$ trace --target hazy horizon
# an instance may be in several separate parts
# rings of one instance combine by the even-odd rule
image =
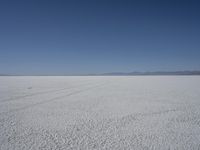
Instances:
[[[148,75],[200,75],[200,70],[184,70],[168,71],[170,70],[166,71],[156,70],[158,71],[139,71],[123,72],[119,72],[121,71],[115,72],[109,72],[93,73],[73,73],[57,74],[59,73],[43,74],[12,74],[0,73],[0,76],[127,76]]]

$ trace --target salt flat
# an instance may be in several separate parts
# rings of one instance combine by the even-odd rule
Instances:
[[[120,149],[135,149],[139,150],[148,149],[164,150],[173,149],[183,150],[196,149],[200,149],[200,76],[109,76],[87,76],[83,77],[73,76],[64,77],[60,76],[54,77],[49,76],[47,77],[26,77],[21,76],[17,77],[0,77],[0,150],[26,150],[45,149],[43,150],[54,149],[64,150],[73,149],[111,149],[115,150]]]

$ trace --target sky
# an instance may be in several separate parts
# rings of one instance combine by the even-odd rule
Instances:
[[[193,70],[200,70],[200,1],[188,0],[12,0],[0,0],[0,74],[9,74],[32,75],[44,74],[51,75],[80,74],[114,72],[149,71],[170,71]]]

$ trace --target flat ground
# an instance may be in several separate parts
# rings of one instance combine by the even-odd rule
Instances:
[[[175,149],[185,150],[194,149],[200,149],[200,76],[150,76],[104,77],[91,77],[0,77],[0,150],[8,150],[55,149],[102,149],[121,149],[135,149],[139,150],[148,149],[164,149],[162,150]]]

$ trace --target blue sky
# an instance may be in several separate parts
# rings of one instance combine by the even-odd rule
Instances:
[[[37,74],[51,74],[55,75],[64,74],[72,74],[113,72],[148,71],[200,70],[200,2],[191,0],[151,0],[137,0],[139,1],[129,0],[29,0],[19,1],[1,0],[0,3],[0,73],[11,74],[36,75]]]

